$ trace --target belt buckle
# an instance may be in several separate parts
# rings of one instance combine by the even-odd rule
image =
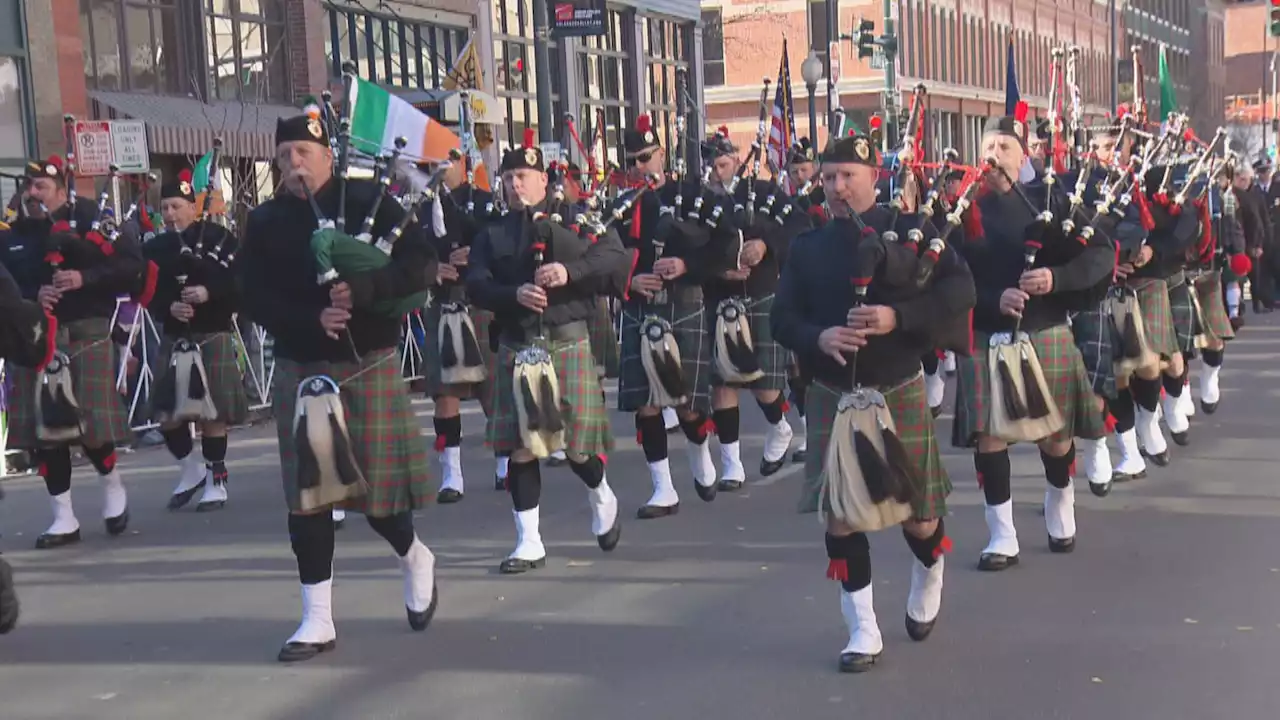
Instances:
[[[873,388],[859,386],[850,391],[841,395],[838,405],[838,412],[843,412],[851,408],[860,411],[875,407],[886,407],[886,402],[883,393]]]

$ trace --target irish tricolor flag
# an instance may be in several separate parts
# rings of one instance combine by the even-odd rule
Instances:
[[[401,154],[409,159],[436,161],[447,159],[449,150],[459,146],[459,140],[452,132],[405,101],[375,84],[356,77],[353,84],[351,101],[352,115],[352,146],[361,152],[370,155],[382,154],[391,150],[397,137],[404,137],[408,142]]]

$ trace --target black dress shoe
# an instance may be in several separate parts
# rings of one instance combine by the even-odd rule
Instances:
[[[206,480],[201,480],[199,484],[187,490],[171,495],[167,505],[167,509],[172,511],[181,509],[189,503],[198,491],[202,490],[205,486]]]
[[[881,653],[873,654],[867,654],[850,652],[848,653],[842,653],[839,660],[839,670],[843,673],[861,673],[869,671],[876,663]]]
[[[983,553],[980,557],[978,565],[979,570],[987,572],[997,572],[1006,570],[1013,566],[1018,564],[1019,559],[1018,556],[1008,556],[995,553]]]
[[[745,481],[733,479],[721,479],[718,484],[718,491],[729,492],[735,492],[742,489]]]
[[[1215,413],[1218,406],[1218,402],[1210,403],[1201,401],[1201,408],[1205,413],[1210,415]]]
[[[933,418],[936,419],[942,414],[944,406],[940,405],[935,407],[931,407],[930,410]]]
[[[792,463],[804,463],[807,457],[807,449],[803,450],[796,450],[792,455]]]
[[[130,516],[127,509],[116,517],[108,518],[104,519],[105,528],[109,535],[114,536],[118,536],[125,532],[128,526]]]
[[[1066,538],[1060,539],[1049,536],[1049,548],[1052,553],[1062,554],[1073,553],[1075,546],[1075,537]]]
[[[1145,456],[1158,466],[1165,467],[1170,464],[1171,458],[1169,451],[1167,450],[1161,453],[1153,455],[1144,453]]]
[[[42,533],[37,539],[35,545],[35,549],[52,549],[78,543],[81,541],[80,529],[77,529],[69,533],[59,534]]]
[[[905,619],[905,624],[908,635],[914,641],[921,642],[928,638],[935,626],[937,621],[936,617],[932,620],[925,622],[918,621],[907,615]]]
[[[13,630],[19,618],[20,607],[14,584],[11,566],[0,557],[0,634],[6,634]]]
[[[437,504],[453,504],[461,501],[464,496],[462,492],[452,488],[446,488],[438,492],[437,497]]]
[[[644,505],[637,512],[637,518],[642,520],[651,519],[655,519],[670,516],[677,514],[680,506],[678,502],[670,506]]]
[[[1105,497],[1109,495],[1112,489],[1114,480],[1114,475],[1113,479],[1100,483],[1089,482],[1089,488],[1094,495],[1098,497]]]
[[[438,586],[433,583],[433,590],[432,599],[427,609],[421,612],[416,612],[406,607],[407,616],[410,627],[414,631],[420,632],[425,630],[432,620],[437,608],[439,595]]]
[[[695,480],[694,484],[695,490],[700,499],[706,502],[711,502],[715,500],[719,488],[719,484],[715,483],[710,486],[704,486]]]
[[[499,571],[503,574],[520,574],[544,567],[546,563],[546,557],[533,560],[528,560],[517,558],[507,558],[500,564]]]
[[[762,458],[760,468],[760,472],[763,477],[768,477],[778,472],[785,464],[786,458],[785,453],[782,457],[775,461],[770,461]]]
[[[610,552],[614,550],[619,543],[621,531],[621,521],[620,517],[616,517],[612,528],[603,535],[597,535],[597,541],[600,549],[605,552]]]
[[[291,642],[286,643],[280,651],[278,657],[278,661],[284,663],[299,662],[311,659],[322,653],[335,649],[337,640],[331,640],[324,643],[313,643]]]
[[[1118,471],[1113,472],[1112,481],[1114,483],[1121,483],[1136,480],[1145,479],[1147,476],[1147,472],[1144,468],[1136,473],[1125,473]]]
[[[1171,433],[1171,437],[1176,444],[1180,446],[1185,447],[1189,445],[1189,430],[1179,433]]]

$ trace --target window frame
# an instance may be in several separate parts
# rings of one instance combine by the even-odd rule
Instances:
[[[372,72],[362,72],[361,76],[380,85],[401,88],[440,88],[472,33],[472,27],[405,17],[394,12],[377,12],[359,4],[340,4],[336,2],[324,2],[326,59],[331,77],[341,77],[343,62],[351,60],[360,66],[372,67]],[[373,49],[381,51],[376,58],[369,57],[370,38],[374,38]]]
[[[22,120],[23,140],[22,155],[18,157],[10,157],[0,154],[0,167],[9,167],[19,170],[24,167],[27,160],[32,157],[36,142],[34,102],[27,41],[27,23],[25,3],[18,0],[0,0],[0,4],[11,4],[16,11],[17,25],[17,45],[0,45],[0,56],[13,60],[18,66],[18,88],[21,101],[20,111]],[[7,200],[11,194],[6,185],[2,196]]]
[[[495,133],[495,144],[500,152],[523,143],[523,129],[537,127],[537,93],[530,90],[536,80],[533,31],[533,2],[541,0],[498,0],[490,4],[493,21],[493,46],[496,71],[494,80],[495,96],[506,104],[507,116],[505,139]],[[553,137],[560,137],[559,133],[563,131],[564,103],[567,96],[567,43],[552,37],[548,42],[552,87]],[[501,78],[508,77],[506,69],[509,52],[513,48],[518,48],[523,67],[518,88],[512,88]],[[512,28],[509,22],[508,5],[515,2],[517,27]],[[524,124],[517,124],[515,109],[518,105],[523,110]]]
[[[89,90],[102,90],[99,66],[98,37],[91,12],[95,4],[111,7],[114,15],[116,49],[119,54],[119,73],[115,87],[104,91],[138,93],[165,96],[182,95],[188,92],[203,92],[204,88],[191,89],[184,86],[199,64],[193,61],[191,47],[185,47],[190,20],[188,4],[175,0],[78,0],[77,18],[82,30],[86,27],[90,30],[87,37],[82,37],[82,54],[87,56],[88,62],[84,63],[86,85]],[[156,13],[171,15],[176,46],[171,48],[172,60],[165,56],[153,66],[153,83],[149,88],[134,84],[131,52],[145,45],[129,35],[128,13],[130,9],[147,11],[149,30],[144,43],[151,48],[151,57],[159,57],[157,50],[164,50],[163,26],[161,22],[161,37],[156,36]],[[160,63],[165,64],[168,87],[161,87]]]
[[[727,68],[725,58],[725,45],[723,17],[723,9],[718,7],[701,9],[700,21],[702,25],[703,41],[702,79],[704,86],[708,88],[725,86],[727,82]],[[719,58],[711,58],[708,49],[714,47],[713,38],[718,38]],[[719,82],[714,82],[714,76],[708,72],[708,67],[718,67]]]
[[[639,18],[643,23],[640,34],[644,46],[638,54],[644,59],[644,105],[670,156],[675,158],[674,120],[678,113],[680,85],[677,72],[683,69],[688,91],[696,103],[696,78],[692,77],[693,45],[693,25],[671,17],[641,14]],[[686,118],[686,129],[691,140],[686,147],[686,161],[696,168],[700,138],[696,128],[700,127],[698,119],[703,114],[698,107],[690,106]],[[662,41],[655,49],[655,38]],[[661,73],[659,82],[658,68]]]

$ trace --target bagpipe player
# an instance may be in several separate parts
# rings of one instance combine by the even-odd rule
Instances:
[[[1106,232],[1095,232],[1087,245],[1060,233],[1062,203],[1056,196],[1047,199],[1044,185],[1025,186],[1016,181],[1027,157],[1027,126],[1022,113],[990,119],[983,131],[981,153],[989,162],[984,178],[988,191],[977,201],[982,233],[957,246],[973,272],[978,297],[973,316],[973,356],[958,359],[953,446],[974,449],[974,465],[986,500],[985,517],[991,537],[977,565],[983,571],[1001,571],[1019,562],[1019,550],[1011,498],[1009,445],[1017,431],[1038,435],[1047,428],[1055,428],[1043,436],[1019,438],[1037,444],[1048,485],[1044,504],[1050,551],[1061,553],[1074,550],[1076,532],[1073,475],[1075,452],[1073,438],[1098,439],[1105,435],[1105,425],[1068,322],[1068,313],[1089,307],[1080,297],[1108,285],[1115,262],[1114,246]],[[1006,348],[1016,357],[1006,361]]]
[[[479,235],[471,251],[466,288],[473,303],[492,312],[499,342],[488,440],[495,453],[510,455],[508,479],[517,536],[516,547],[498,568],[503,574],[520,574],[546,565],[546,552],[540,531],[541,461],[563,448],[572,472],[586,485],[592,514],[591,532],[603,552],[614,550],[621,532],[617,499],[606,478],[607,455],[615,445],[590,343],[589,325],[598,308],[598,295],[622,295],[630,262],[616,234],[609,230],[594,238],[586,237],[575,221],[562,216],[570,207],[549,198],[547,167],[531,131],[527,131],[523,145],[504,154],[500,170],[510,212]]]
[[[832,499],[843,482],[832,460],[832,450],[839,454],[837,420],[845,411],[845,397],[862,389],[875,391],[896,428],[897,455],[889,452],[890,439],[882,440],[884,458],[868,460],[886,464],[876,474],[893,475],[910,500],[899,520],[914,560],[906,616],[907,632],[919,642],[932,632],[940,609],[945,554],[950,548],[943,521],[951,484],[944,467],[926,399],[920,356],[937,345],[945,328],[966,317],[975,300],[971,275],[956,252],[943,246],[926,284],[918,286],[916,273],[889,272],[889,261],[865,268],[867,244],[878,244],[890,254],[907,253],[913,269],[918,258],[904,244],[884,241],[883,234],[891,230],[904,237],[920,226],[914,191],[905,191],[903,213],[896,215],[876,202],[880,159],[871,139],[863,134],[836,139],[821,156],[821,172],[831,221],[797,238],[782,271],[771,314],[774,337],[795,354],[803,369],[813,380],[806,405],[809,454],[806,458],[800,512],[824,512],[829,578],[841,583],[841,609],[849,636],[838,662],[841,672],[864,672],[878,661],[884,646],[874,607],[868,532],[851,524],[846,513],[836,512]],[[870,488],[870,471],[861,471]],[[881,423],[883,435],[893,434]],[[865,460],[859,450],[857,467]]]
[[[735,175],[746,171],[739,158],[739,150],[730,140],[724,127],[703,141],[703,160],[712,164],[711,187],[716,194],[726,194],[739,210],[735,222],[742,234],[742,247],[732,266],[707,278],[704,283],[706,306],[727,320],[743,314],[751,337],[749,350],[754,357],[731,362],[736,377],[725,377],[727,364],[720,358],[712,365],[712,419],[720,446],[721,466],[719,490],[734,491],[742,488],[746,480],[739,441],[740,425],[739,390],[751,391],[768,424],[759,471],[765,477],[775,474],[783,465],[795,434],[786,418],[786,390],[792,356],[771,337],[769,317],[780,272],[793,238],[812,226],[805,212],[791,212],[783,223],[775,221],[775,216],[784,216],[780,206],[790,202],[775,184],[755,177],[748,171],[735,183]],[[753,148],[753,159],[764,150]],[[745,375],[745,364],[755,373]]]
[[[490,335],[492,313],[471,303],[466,293],[465,282],[472,245],[485,226],[496,220],[492,193],[476,187],[466,165],[471,159],[459,155],[445,172],[444,185],[447,189],[422,220],[439,258],[437,283],[430,304],[423,312],[425,335],[423,346],[425,392],[435,405],[433,421],[442,482],[436,501],[445,505],[463,500],[465,487],[460,450],[462,436],[461,401],[479,400],[486,416],[492,415],[489,401],[494,359]],[[502,490],[507,457],[498,457],[495,487]],[[451,316],[444,333],[440,332],[447,312]]]
[[[125,233],[112,243],[99,231],[101,216],[96,202],[74,194],[74,175],[56,155],[43,162],[30,162],[25,171],[30,182],[24,196],[26,214],[13,222],[14,238],[43,248],[42,261],[29,269],[36,274],[37,301],[57,319],[58,357],[46,368],[44,376],[16,366],[11,374],[14,389],[9,410],[9,448],[31,450],[42,469],[54,516],[51,526],[36,539],[37,548],[52,548],[78,542],[82,537],[70,494],[72,469],[71,446],[79,443],[101,479],[104,493],[103,518],[108,535],[120,535],[128,528],[129,516],[126,490],[116,465],[116,445],[133,439],[125,402],[116,388],[116,366],[111,322],[117,311],[117,297],[131,292],[145,267],[134,235]],[[46,389],[61,385],[62,389],[42,393],[38,408],[34,388],[46,381]]]
[[[369,181],[351,181],[344,189],[325,125],[316,115],[306,114],[278,120],[275,133],[276,165],[284,179],[281,192],[252,211],[246,220],[238,263],[244,312],[274,337],[275,368],[273,401],[290,538],[302,588],[302,622],[278,654],[281,662],[303,661],[336,647],[336,634],[332,611],[332,580],[335,534],[331,505],[305,506],[301,455],[311,434],[295,439],[295,411],[301,403],[301,379],[326,376],[339,386],[347,436],[335,432],[332,441],[349,440],[349,450],[367,485],[367,491],[342,503],[347,510],[363,513],[372,529],[390,544],[400,561],[404,582],[404,601],[410,628],[425,631],[436,609],[435,557],[414,531],[412,512],[429,504],[435,493],[430,480],[428,453],[403,380],[399,352],[403,316],[376,311],[376,305],[425,292],[435,273],[436,253],[419,228],[411,223],[405,226],[384,268],[342,275],[338,283],[320,284],[311,240],[319,225],[344,212],[348,228],[358,227],[383,189]],[[381,238],[405,219],[404,208],[392,200],[379,203],[372,231]]]
[[[196,510],[205,511],[223,508],[228,499],[226,458],[228,446],[228,427],[243,423],[248,418],[248,401],[237,359],[233,318],[238,305],[233,262],[240,241],[233,234],[201,213],[189,171],[184,170],[161,187],[160,210],[166,229],[143,246],[144,257],[157,266],[155,292],[151,302],[162,312],[164,343],[158,368],[161,376],[177,374],[168,361],[179,342],[194,343],[199,349],[208,397],[216,413],[212,419],[200,419],[201,457],[195,457],[191,422],[163,418],[160,429],[168,449],[180,466],[180,476],[167,504],[170,511],[184,507],[203,488]],[[157,388],[177,379],[172,376],[157,383]],[[153,401],[161,393],[152,391]]]

